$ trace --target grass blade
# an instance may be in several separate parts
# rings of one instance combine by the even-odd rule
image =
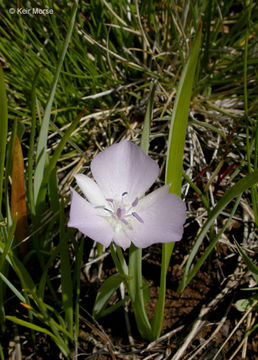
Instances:
[[[38,199],[40,189],[43,179],[46,157],[46,150],[48,131],[52,105],[60,73],[65,56],[72,33],[75,21],[78,3],[79,2],[75,1],[73,6],[71,19],[67,33],[64,43],[61,55],[59,59],[50,94],[45,111],[40,131],[37,149],[36,156],[36,164],[34,186],[34,200],[36,204]]]
[[[7,279],[1,271],[0,273],[0,277],[4,282],[16,296],[21,302],[25,303],[26,301],[26,300],[23,296],[20,291],[18,291],[16,287]]]
[[[0,110],[1,108],[0,117],[0,216],[2,217],[1,213],[2,207],[2,199],[3,191],[2,193],[3,185],[4,166],[5,162],[5,155],[7,138],[8,124],[8,113],[7,106],[6,89],[4,81],[4,78],[2,66],[0,64]]]
[[[238,251],[242,257],[246,264],[249,271],[251,272],[254,279],[258,284],[258,268],[245,253],[237,242],[236,240],[235,243],[237,247]]]
[[[69,250],[67,242],[67,237],[65,232],[64,215],[64,205],[61,201],[60,208],[60,243],[61,271],[62,296],[62,302],[68,329],[69,333],[73,336],[73,289],[71,275],[71,269],[69,257]]]
[[[145,116],[143,129],[141,139],[141,147],[147,155],[148,152],[149,146],[150,124],[152,119],[153,104],[156,85],[157,84],[153,83],[151,90],[149,99]]]
[[[31,97],[31,117],[30,138],[29,142],[28,161],[28,166],[27,171],[28,175],[27,179],[28,187],[28,196],[30,207],[30,212],[32,215],[32,217],[35,216],[35,205],[34,201],[33,184],[33,160],[34,146],[36,127],[36,86],[38,77],[40,73],[40,70],[38,70],[33,80],[32,86]]]
[[[81,283],[80,278],[81,271],[81,267],[83,256],[83,252],[84,248],[85,238],[83,237],[80,242],[78,246],[76,254],[77,254],[75,265],[75,279],[76,295],[74,311],[75,316],[74,314],[75,321],[74,319],[75,327],[75,341],[77,341],[79,334],[79,326],[80,306],[79,301],[80,297],[80,293],[81,287],[80,288]]]

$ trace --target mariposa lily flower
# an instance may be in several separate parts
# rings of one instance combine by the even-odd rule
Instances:
[[[128,248],[132,242],[137,248],[144,248],[155,243],[175,242],[181,239],[183,232],[183,226],[186,216],[186,209],[185,204],[176,194],[168,193],[169,185],[163,186],[144,197],[144,193],[151,187],[158,176],[159,170],[157,163],[145,154],[143,150],[131,142],[124,140],[111,146],[95,156],[91,163],[91,171],[95,181],[82,174],[75,175],[77,183],[87,200],[78,194],[75,190],[71,187],[71,198],[70,219],[67,226],[76,228],[85,235],[107,247],[112,241],[124,249]]]

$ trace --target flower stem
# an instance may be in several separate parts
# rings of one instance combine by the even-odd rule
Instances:
[[[137,325],[138,330],[141,335],[144,339],[153,340],[152,332],[150,323],[146,312],[144,300],[142,278],[142,250],[136,247],[132,244],[129,250],[129,277],[133,277],[128,281],[128,289],[129,295],[131,299]]]
[[[116,250],[118,257],[120,263],[123,271],[125,275],[128,275],[128,267],[123,255],[121,248],[118,246],[116,246]]]
[[[119,273],[123,275],[127,275],[128,274],[124,273],[123,268],[119,260],[113,244],[111,242],[110,247],[111,255],[115,265]]]
[[[170,259],[175,243],[174,244],[173,242],[168,254],[168,250],[164,243],[162,246],[162,258],[161,267],[160,284],[160,288],[158,301],[152,321],[152,334],[154,339],[157,339],[160,335],[162,327],[163,320],[164,314],[164,310],[166,291],[166,278],[169,261],[168,259]]]
[[[142,274],[142,262],[141,264],[142,256],[142,250],[137,248],[132,244],[129,250],[129,270],[124,257],[121,248],[118,246],[115,247],[111,242],[110,249],[112,258],[119,273],[125,278],[124,282],[131,300],[134,311],[136,321],[138,330],[141,335],[144,339],[153,340],[151,328],[146,311],[145,306],[143,293]]]

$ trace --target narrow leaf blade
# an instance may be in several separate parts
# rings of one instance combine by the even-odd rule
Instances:
[[[201,45],[202,29],[201,25],[200,25],[187,62],[183,70],[180,80],[173,111],[169,136],[169,142],[166,167],[166,184],[171,184],[170,188],[170,192],[174,193],[181,197],[181,188],[183,164],[183,158],[186,130],[188,119],[189,109],[196,68]],[[152,330],[154,338],[158,338],[161,331],[164,312],[166,285],[166,278],[167,270],[175,243],[167,243],[162,245],[162,262],[160,284],[160,290],[158,302],[152,322]]]

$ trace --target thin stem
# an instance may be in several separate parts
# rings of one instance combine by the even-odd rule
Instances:
[[[142,249],[137,248],[132,244],[129,250],[129,276],[133,278],[128,281],[128,289],[129,295],[131,299],[137,325],[138,330],[144,339],[152,340],[153,338],[152,334],[151,327],[146,311],[144,301],[143,289],[142,278]]]
[[[124,274],[128,275],[128,267],[124,258],[121,248],[118,246],[116,246],[116,250],[118,257],[119,260]]]
[[[113,244],[111,242],[110,247],[111,255],[117,269],[119,273],[123,275],[127,275],[128,274],[124,273],[123,268],[119,260]]]
[[[166,280],[167,270],[169,263],[167,260],[168,259],[166,246],[162,245],[162,256],[161,267],[160,284],[160,288],[158,302],[156,308],[156,309],[152,322],[152,335],[154,339],[157,339],[160,335],[162,328],[162,322],[164,315],[165,298],[166,294]],[[171,249],[172,254],[173,250],[175,244],[174,242]]]

